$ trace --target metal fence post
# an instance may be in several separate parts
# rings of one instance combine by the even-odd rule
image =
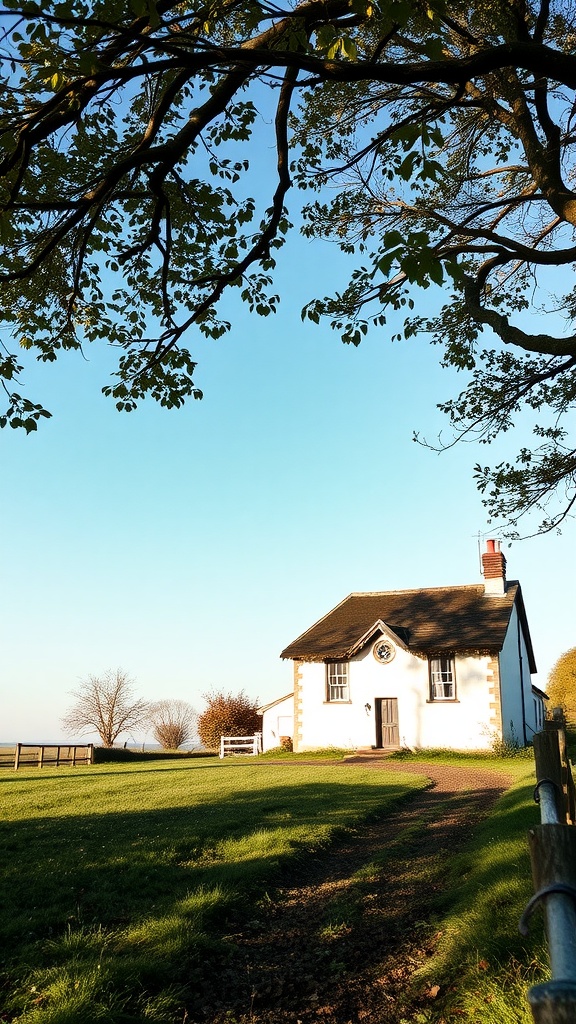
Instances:
[[[529,832],[529,844],[535,895],[528,905],[521,923],[521,931],[527,934],[527,921],[533,909],[542,903],[544,913],[552,979],[546,983],[532,987],[527,996],[535,1024],[576,1024],[576,828],[566,820],[573,821],[571,809],[571,766],[566,756],[564,724],[556,715],[554,722],[546,723],[547,728],[534,736],[534,744],[538,784],[535,793],[541,809],[541,825]]]
[[[557,729],[541,732],[534,735],[533,740],[536,763],[536,775],[538,783],[547,779],[554,784],[556,791],[557,821],[566,821],[566,811],[563,798],[562,773],[562,766],[560,756],[558,733]]]

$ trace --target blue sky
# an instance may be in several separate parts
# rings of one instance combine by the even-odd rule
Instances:
[[[479,582],[477,534],[493,535],[472,479],[472,465],[491,453],[463,444],[439,456],[412,443],[414,428],[433,438],[447,425],[435,405],[460,387],[456,374],[438,368],[438,352],[423,337],[401,344],[388,341],[398,324],[372,332],[358,350],[345,347],[326,325],[301,324],[300,307],[312,296],[330,290],[343,265],[332,248],[294,239],[282,254],[278,283],[283,298],[278,315],[262,321],[230,303],[233,331],[217,342],[191,337],[189,345],[199,363],[196,381],[206,398],[169,413],[149,402],[132,415],[119,414],[99,390],[107,381],[109,353],[70,354],[54,366],[31,367],[26,393],[50,407],[55,416],[30,438],[10,430],[0,433],[0,455],[3,484],[2,539],[1,742],[63,740],[60,722],[82,677],[121,666],[134,678],[138,693],[147,699],[180,698],[202,710],[202,694],[215,687],[242,689],[264,702],[291,690],[291,665],[279,661],[280,650],[350,592]],[[508,551],[508,577],[521,580],[542,687],[553,661],[575,642],[570,590],[576,569],[573,526],[562,534],[515,543]],[[499,453],[513,454],[514,436],[506,436]],[[437,291],[421,292],[419,303],[438,302]]]

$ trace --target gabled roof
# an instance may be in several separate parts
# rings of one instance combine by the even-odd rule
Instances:
[[[294,696],[294,691],[293,691],[264,705],[256,709],[258,715],[263,715],[267,711],[277,705]]]
[[[351,594],[286,648],[281,654],[281,658],[306,661],[347,660],[359,651],[384,626],[387,632],[392,633],[413,653],[429,656],[444,653],[496,653],[502,649],[513,608],[516,604],[527,647],[531,673],[536,669],[520,586],[517,581],[509,581],[504,594],[485,593],[483,584],[398,591]]]
[[[408,638],[406,630],[399,628],[395,630],[390,628],[382,619],[377,619],[369,628],[356,642],[349,650],[348,656],[351,657],[358,653],[372,640],[383,635],[388,636],[396,645],[408,650]]]

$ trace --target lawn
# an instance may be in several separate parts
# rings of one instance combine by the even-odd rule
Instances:
[[[98,1020],[113,1024],[175,1024],[194,1017],[195,992],[232,951],[222,936],[265,904],[267,889],[287,875],[295,861],[327,847],[345,830],[379,814],[426,784],[423,777],[391,774],[338,764],[269,763],[238,759],[233,762],[203,759],[0,772],[3,813],[0,834],[3,875],[1,941],[4,957],[0,1020],[34,1024],[82,1024]]]
[[[527,750],[512,758],[490,758],[439,751],[424,755],[400,755],[403,761],[429,760],[438,763],[503,769],[512,780],[510,787],[497,802],[491,814],[477,825],[463,849],[445,867],[445,887],[436,907],[434,951],[424,969],[417,971],[413,979],[414,991],[439,988],[438,1003],[424,1008],[411,1017],[409,1024],[446,1024],[457,1021],[468,1024],[532,1024],[532,1015],[525,996],[531,986],[549,979],[549,964],[541,911],[533,916],[528,937],[521,936],[518,929],[519,920],[533,892],[527,836],[529,829],[540,823],[540,813],[534,802],[535,767],[531,750]]]

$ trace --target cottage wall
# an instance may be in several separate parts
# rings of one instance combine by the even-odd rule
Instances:
[[[533,735],[539,728],[534,705],[528,653],[516,606],[514,607],[500,657],[500,667],[502,678],[505,682],[502,688],[502,726],[503,736],[506,740],[518,743],[523,746],[531,741]]]
[[[377,663],[370,644],[349,663],[350,702],[327,702],[326,697],[326,666],[322,663],[300,663],[299,695],[295,736],[295,748],[300,750],[331,746],[353,749],[374,746],[377,741],[376,711],[378,698],[396,698],[398,702],[399,740],[401,747],[444,747],[458,749],[487,749],[491,744],[490,723],[491,719],[489,673],[490,658],[486,657],[456,657],[456,701],[430,701],[428,661],[397,647],[394,660],[386,664]]]
[[[262,742],[264,751],[281,746],[281,737],[293,737],[294,723],[294,697],[290,695],[276,702],[262,713]]]

